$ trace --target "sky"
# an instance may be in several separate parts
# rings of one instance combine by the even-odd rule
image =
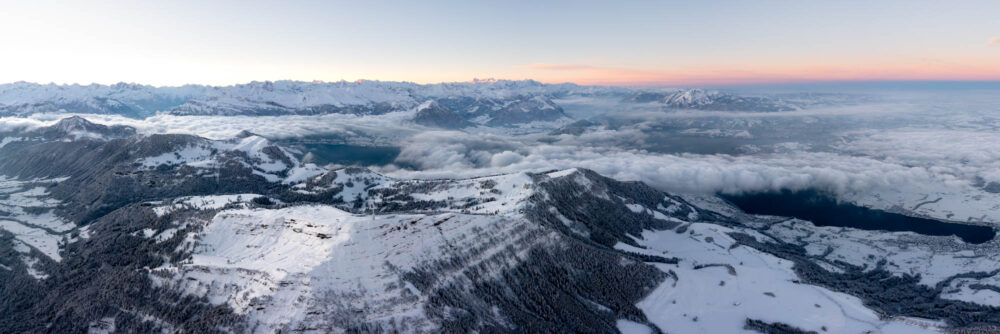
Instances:
[[[1000,81],[1000,1],[964,1],[959,5],[942,1],[452,1],[18,1],[0,0],[0,82],[110,83],[131,82],[158,85],[206,84],[227,85],[258,80],[382,80],[426,83],[468,81],[474,78],[532,79],[550,83],[563,82],[609,85],[690,86],[888,80]]]

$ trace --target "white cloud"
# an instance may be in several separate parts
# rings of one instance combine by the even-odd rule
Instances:
[[[55,122],[47,122],[35,119],[23,118],[0,118],[0,132],[17,131],[29,130],[40,127],[49,125]]]
[[[491,161],[490,165],[493,167],[503,167],[511,165],[519,162],[523,160],[523,158],[520,154],[510,151],[504,151],[500,153],[495,154],[491,157]]]
[[[852,134],[850,140],[837,145],[838,149],[851,154],[859,154],[871,157],[877,157],[882,161],[910,166],[918,166],[930,169],[937,173],[953,175],[969,178],[978,176],[988,181],[1000,182],[1000,151],[995,149],[996,143],[1000,143],[1000,133],[993,131],[973,131],[969,129],[938,129],[908,128],[891,131],[860,131]]]
[[[908,167],[864,157],[854,157],[831,153],[800,153],[764,156],[700,155],[696,154],[656,154],[638,150],[542,144],[520,148],[522,155],[509,150],[516,143],[510,142],[503,144],[491,141],[489,146],[474,138],[468,143],[459,144],[460,138],[453,137],[452,143],[442,143],[435,140],[424,141],[418,138],[404,146],[399,162],[421,167],[421,171],[392,170],[393,174],[404,177],[464,177],[505,172],[538,171],[576,167],[588,168],[610,177],[626,180],[640,180],[664,190],[684,192],[720,192],[733,193],[787,189],[819,188],[841,193],[866,191],[878,187],[893,187],[911,182],[931,180],[938,177],[924,167]]]
[[[1000,37],[994,37],[989,40],[988,45],[996,47],[1000,47]]]

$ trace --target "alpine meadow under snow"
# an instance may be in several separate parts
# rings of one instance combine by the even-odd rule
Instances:
[[[498,80],[420,85],[406,82],[254,82],[235,86],[59,85],[20,82],[0,85],[0,332],[386,333],[553,332],[693,333],[986,333],[1000,331],[1000,242],[994,236],[1000,217],[1000,86],[838,85],[719,90],[684,88],[629,88]]]

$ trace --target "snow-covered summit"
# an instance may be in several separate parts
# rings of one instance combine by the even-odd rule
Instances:
[[[700,89],[687,89],[660,91],[640,90],[627,95],[625,102],[642,103],[657,103],[671,109],[688,109],[722,111],[757,111],[762,112],[795,110],[800,107],[781,100],[767,97],[741,96],[732,93]]]
[[[712,103],[713,99],[723,95],[717,91],[707,91],[700,89],[692,89],[690,90],[685,90],[674,93],[663,98],[662,102],[668,105],[682,107],[700,106]]]

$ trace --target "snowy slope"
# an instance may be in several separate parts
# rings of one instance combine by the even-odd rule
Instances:
[[[518,240],[547,229],[525,214],[540,202],[557,201],[550,185],[568,182],[608,201],[622,200],[621,209],[668,223],[674,229],[648,230],[628,236],[630,243],[618,242],[613,248],[627,253],[680,259],[675,263],[650,261],[667,278],[635,304],[651,322],[645,324],[625,317],[615,320],[617,329],[702,333],[751,331],[746,327],[749,320],[816,331],[901,333],[936,332],[948,326],[945,322],[901,316],[885,318],[879,311],[870,309],[858,297],[802,282],[793,269],[794,262],[739,243],[730,234],[745,233],[766,241],[771,238],[752,227],[702,220],[713,215],[667,196],[661,204],[650,205],[643,199],[621,198],[621,189],[605,188],[604,182],[574,168],[540,175],[510,174],[463,180],[395,180],[364,170],[348,168],[306,183],[297,191],[318,191],[316,181],[327,180],[346,198],[353,198],[363,203],[346,202],[342,208],[324,205],[299,205],[274,209],[245,207],[222,210],[209,219],[199,233],[186,236],[183,248],[192,252],[189,259],[153,270],[171,274],[164,278],[154,275],[158,285],[209,298],[212,303],[228,305],[249,319],[257,333],[285,329],[337,330],[361,323],[411,331],[437,331],[443,323],[425,306],[435,298],[424,288],[418,288],[404,274],[440,261],[447,254],[475,248],[472,258],[461,257],[464,265],[489,258],[512,243],[491,244],[483,240]],[[598,231],[586,221],[558,212],[558,218],[577,235],[587,238]],[[552,229],[541,238],[516,247],[525,250],[540,242],[550,248],[574,239],[572,235],[559,236]],[[506,257],[507,262],[492,271],[497,278],[506,275],[504,269],[524,265],[526,258]],[[848,247],[847,241],[817,239],[817,248],[827,243]],[[406,204],[423,203],[431,209],[415,210]],[[467,205],[473,199],[497,198],[482,204]],[[772,225],[773,232],[794,240],[792,233],[781,233]],[[854,241],[865,236],[849,234]],[[389,213],[402,209],[409,213]],[[344,208],[357,208],[353,214]]]
[[[246,314],[256,326],[256,332],[270,332],[283,328],[343,328],[352,325],[349,321],[382,323],[418,331],[433,328],[422,308],[428,297],[396,275],[438,258],[442,252],[476,243],[472,236],[477,234],[514,235],[519,224],[498,216],[457,215],[393,215],[373,217],[353,214],[328,206],[297,206],[278,210],[241,209],[224,211],[215,216],[190,246],[194,251],[191,259],[180,266],[156,269],[179,273],[172,281],[160,283],[195,294],[207,296],[212,303],[226,303],[239,314]]]
[[[661,269],[675,273],[675,278],[664,283],[637,305],[660,327],[683,333],[733,333],[743,331],[747,319],[761,320],[770,323],[785,323],[807,331],[842,333],[878,332],[883,333],[937,333],[943,324],[932,321],[915,322],[919,326],[914,326],[905,318],[883,320],[878,313],[869,309],[856,297],[811,285],[796,283],[799,279],[791,268],[794,263],[747,247],[732,248],[735,242],[727,235],[732,229],[709,224],[690,225],[684,233],[673,231],[644,232],[640,244],[644,249],[619,244],[620,249],[658,255],[669,254],[683,259],[677,265],[655,264]]]

